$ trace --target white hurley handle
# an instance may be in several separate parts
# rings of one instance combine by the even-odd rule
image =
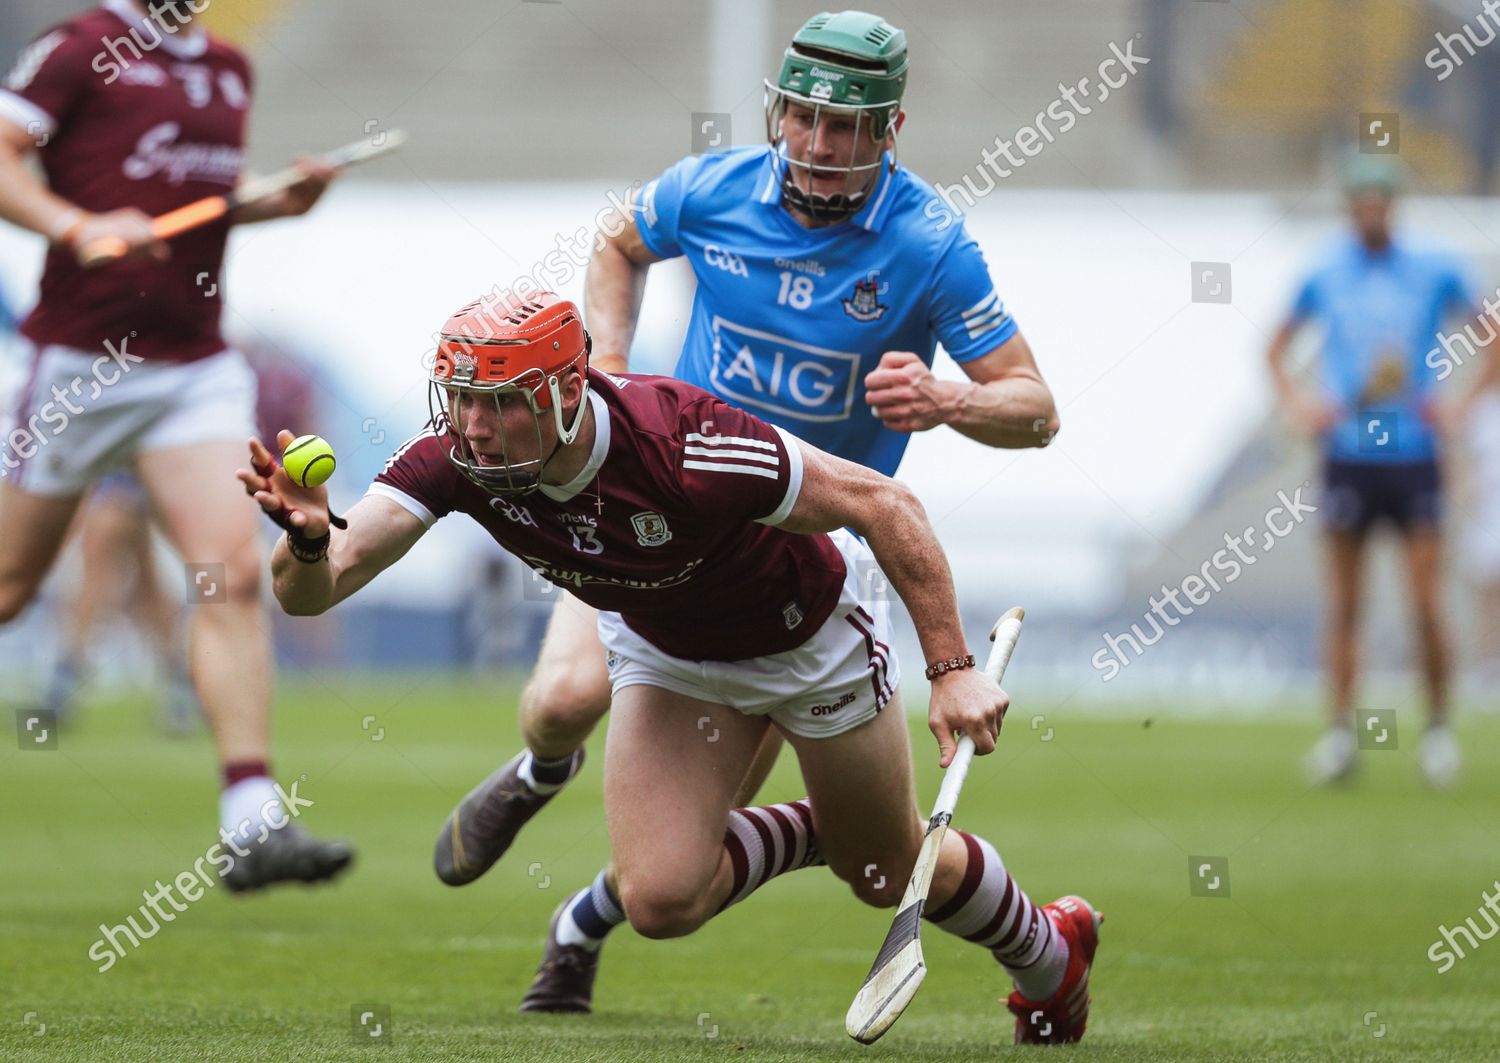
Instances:
[[[998,684],[1001,682],[1020,635],[1024,616],[1024,608],[1014,606],[1002,616],[991,632],[992,645],[984,670],[985,674]],[[946,771],[929,824],[942,816],[945,823],[952,814],[975,752],[974,740],[965,734],[958,741],[954,757]]]

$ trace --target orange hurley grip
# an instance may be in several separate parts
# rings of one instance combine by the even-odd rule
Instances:
[[[164,240],[212,222],[228,213],[230,205],[226,196],[214,196],[191,203],[155,218],[152,223],[153,235]]]
[[[228,197],[216,196],[199,200],[157,217],[152,222],[152,232],[157,239],[165,240],[210,223],[227,214],[231,207]],[[92,268],[124,258],[129,249],[125,241],[115,237],[106,237],[90,242],[80,250],[79,259],[86,268]]]

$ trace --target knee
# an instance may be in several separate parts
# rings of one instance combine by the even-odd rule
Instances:
[[[252,543],[230,555],[224,564],[225,593],[229,602],[245,605],[258,605],[261,600],[263,581],[263,569],[261,553],[257,543]]]
[[[681,937],[692,933],[704,924],[712,913],[705,911],[701,893],[694,895],[667,887],[634,887],[627,882],[621,881],[621,904],[632,927],[641,936],[651,939],[665,939]]]
[[[534,674],[523,690],[521,708],[524,728],[531,737],[550,739],[587,736],[609,705],[609,688],[600,689],[587,679],[561,669],[548,669]]]
[[[845,868],[835,868],[835,874],[850,886],[851,890],[861,902],[876,908],[891,908],[896,906],[903,895],[910,872],[908,865],[903,872],[895,866],[896,862],[892,860],[870,861],[862,865]]]

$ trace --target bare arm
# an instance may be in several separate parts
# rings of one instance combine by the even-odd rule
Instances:
[[[273,592],[286,614],[297,616],[319,615],[347,598],[401,558],[427,530],[421,520],[390,499],[367,495],[346,514],[347,530],[333,529],[327,557],[312,564],[292,557],[284,538],[277,543],[272,556]],[[278,468],[268,479],[251,470],[239,469],[237,476],[266,513],[285,507],[292,521],[306,537],[315,539],[330,531],[326,488],[303,488],[295,484]],[[251,440],[252,466],[266,467],[271,457],[259,440]],[[291,432],[282,431],[279,441],[283,447],[291,441]]]
[[[941,381],[914,352],[886,352],[877,368],[866,376],[866,400],[888,429],[906,432],[924,431],[945,423],[968,437],[989,446],[1010,449],[1046,446],[1061,428],[1054,401],[1025,338],[1018,332],[997,349],[961,365],[969,381]]]
[[[14,225],[45,236],[54,242],[60,241],[66,228],[84,214],[66,200],[51,193],[44,183],[26,164],[27,156],[36,148],[36,138],[23,128],[8,120],[0,119],[0,218]]]
[[[907,486],[869,469],[801,443],[804,471],[800,494],[783,528],[791,532],[816,533],[848,527],[864,538],[889,581],[909,610],[927,662],[965,657],[968,651],[959,616],[952,576],[944,554],[919,500]],[[940,745],[942,767],[948,766],[955,748],[954,735],[957,731],[973,737],[978,754],[992,753],[1008,698],[992,681],[973,668],[946,673],[934,681],[928,723]]]
[[[616,210],[602,225],[602,243],[591,256],[585,279],[584,312],[594,344],[591,365],[606,372],[623,372],[628,370],[628,356],[638,319],[649,264],[660,261],[645,245],[633,218],[622,218]]]
[[[1288,354],[1303,322],[1294,317],[1285,321],[1273,337],[1267,351],[1267,363],[1279,405],[1299,431],[1310,437],[1321,435],[1336,423],[1341,412],[1320,395],[1312,392],[1295,379],[1288,364]]]
[[[148,254],[160,258],[167,254],[167,248],[151,234],[149,217],[140,211],[129,208],[96,214],[85,211],[53,193],[27,165],[27,157],[37,146],[35,138],[23,128],[6,119],[0,119],[0,219],[46,237],[51,243],[65,245],[71,249],[101,238],[118,238],[125,242],[130,255]]]

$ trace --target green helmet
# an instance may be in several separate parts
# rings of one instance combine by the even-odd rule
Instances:
[[[785,161],[782,182],[784,202],[821,221],[837,221],[855,214],[865,202],[884,159],[859,164],[856,159],[862,133],[877,145],[893,136],[909,70],[905,33],[878,16],[857,11],[815,14],[794,36],[775,82],[766,81],[767,137]],[[783,124],[789,102],[813,113],[807,155],[817,140],[818,125],[828,116],[854,117],[855,129],[848,165],[830,165],[820,160],[815,167],[820,178],[841,172],[846,178],[841,192],[821,193],[811,192],[814,167],[811,158],[793,158],[783,150],[786,140]],[[798,184],[794,175],[798,170],[807,175],[807,188]],[[887,165],[894,169],[894,152]]]
[[[1399,162],[1391,156],[1352,153],[1347,155],[1342,167],[1342,182],[1347,195],[1355,196],[1372,192],[1391,197],[1402,191],[1405,181],[1405,173]]]

